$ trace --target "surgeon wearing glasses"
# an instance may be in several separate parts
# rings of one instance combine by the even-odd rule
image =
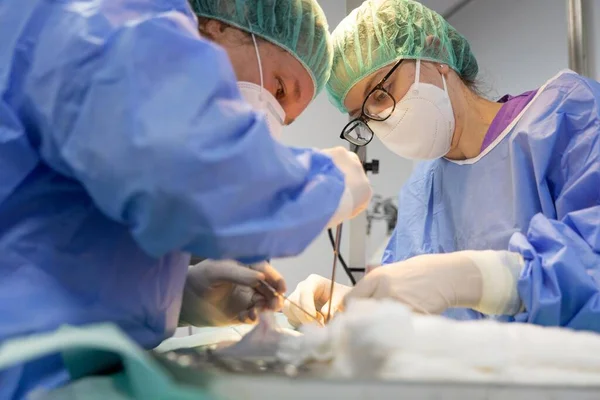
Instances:
[[[334,105],[356,118],[344,128],[341,137],[358,146],[367,145],[375,136],[400,157],[421,161],[401,191],[397,224],[384,255],[383,264],[351,289],[338,284],[331,299],[327,290],[330,280],[314,275],[300,283],[291,297],[306,308],[318,310],[330,301],[335,303],[334,309],[354,298],[393,298],[424,314],[440,314],[459,319],[487,318],[600,332],[600,83],[568,71],[561,71],[537,89],[513,96],[507,95],[495,102],[481,96],[474,85],[478,74],[478,63],[467,41],[439,15],[413,0],[367,0],[340,23],[334,32],[334,63],[327,89]],[[290,320],[297,324],[308,322],[290,313]]]

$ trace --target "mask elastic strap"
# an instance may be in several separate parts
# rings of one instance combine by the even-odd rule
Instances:
[[[415,83],[415,88],[419,89],[418,88],[420,81],[420,68],[421,66],[420,61],[421,63],[420,59],[417,59],[416,62],[416,67],[415,80],[414,85]]]
[[[253,42],[254,44],[256,54],[258,63],[260,78],[261,94],[264,87],[263,77],[262,64],[256,39],[254,34],[252,33],[251,32]]]
[[[447,86],[445,78],[443,74],[441,74],[442,79],[443,83],[444,90],[447,96],[448,96],[448,93]]]

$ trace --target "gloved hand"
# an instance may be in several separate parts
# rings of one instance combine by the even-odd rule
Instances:
[[[309,313],[324,323],[329,307],[329,301],[332,303],[331,311],[332,317],[338,310],[344,297],[352,288],[347,286],[335,283],[333,297],[329,298],[330,294],[331,280],[315,274],[311,274],[308,278],[298,284],[293,293],[289,296],[289,300],[300,306]],[[284,302],[283,312],[291,325],[297,328],[301,325],[314,322],[315,321],[289,302]]]
[[[518,254],[506,251],[465,251],[461,252],[417,256],[408,260],[379,267],[365,276],[344,299],[345,303],[354,298],[392,298],[404,303],[417,312],[427,314],[439,314],[450,308],[458,307],[474,309],[488,315],[514,315],[521,311],[522,303],[517,291],[517,282],[524,264],[522,257]]]
[[[184,290],[180,320],[180,325],[206,326],[216,326],[255,322],[259,310],[266,309],[277,311],[282,308],[282,300],[280,296],[275,296],[261,285],[260,280],[264,279],[280,293],[285,293],[286,287],[284,279],[269,263],[265,262],[248,267],[233,261],[224,261],[206,260],[189,268]]]
[[[367,208],[372,196],[372,189],[359,158],[356,154],[341,147],[334,148],[322,150],[322,152],[328,155],[333,161],[336,166],[345,176],[345,189],[337,209],[327,226],[332,227],[337,225],[345,220],[353,218]]]

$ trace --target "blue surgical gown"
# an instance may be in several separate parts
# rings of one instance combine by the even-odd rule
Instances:
[[[1,0],[0,13],[0,340],[58,328],[62,324],[80,325],[102,321],[114,321],[138,343],[150,349],[175,330],[190,252],[208,258],[232,258],[247,262],[298,254],[319,234],[336,209],[344,187],[344,178],[329,158],[311,150],[288,148],[271,139],[264,117],[242,101],[226,51],[198,36],[196,20],[186,0],[95,0],[91,1]],[[19,398],[35,385],[54,386],[65,381],[60,359],[56,356],[0,372],[0,399]]]
[[[518,282],[518,291],[526,310],[513,317],[496,317],[501,320],[524,322],[600,332],[600,83],[572,73],[563,73],[548,83],[507,133],[491,151],[472,164],[460,165],[444,159],[421,163],[400,192],[397,226],[384,254],[383,263],[388,264],[422,254],[443,253],[465,250],[509,250],[520,253],[525,258],[525,266]],[[472,310],[454,309],[447,312],[448,316],[459,319],[477,319],[485,316]]]

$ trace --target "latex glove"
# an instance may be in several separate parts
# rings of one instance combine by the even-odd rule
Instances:
[[[280,296],[275,296],[259,284],[263,278],[280,293],[285,293],[286,287],[284,279],[270,264],[265,262],[253,265],[249,267],[230,260],[222,261],[206,260],[189,268],[184,291],[179,325],[209,326],[218,326],[253,322],[257,320],[258,312],[265,309],[276,311],[280,310],[283,302]]]
[[[336,283],[334,289],[332,299],[330,295],[331,280],[315,274],[311,274],[308,278],[298,284],[293,293],[288,297],[290,301],[300,306],[309,313],[319,319],[319,321],[324,322],[329,308],[329,303],[332,302],[331,312],[332,316],[340,309],[344,296],[353,288]],[[283,308],[283,313],[287,317],[290,324],[296,328],[304,324],[316,322],[289,302],[285,302]]]
[[[517,291],[517,282],[524,264],[523,258],[519,254],[506,251],[464,251],[454,253],[417,256],[408,260],[379,267],[365,276],[344,299],[345,304],[353,298],[392,298],[404,303],[417,312],[428,314],[440,314],[450,307],[470,308],[489,315],[514,315],[522,310],[522,303]]]
[[[329,156],[333,161],[336,166],[345,176],[345,188],[341,200],[335,213],[327,225],[329,228],[337,225],[345,220],[353,218],[365,210],[368,206],[372,196],[372,189],[364,170],[362,163],[356,154],[341,147],[320,150]]]

